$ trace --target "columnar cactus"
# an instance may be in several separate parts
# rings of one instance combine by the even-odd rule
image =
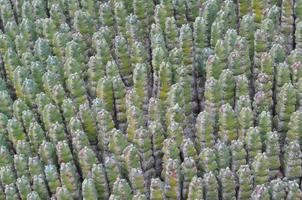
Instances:
[[[288,190],[287,199],[298,198],[302,195],[302,193],[297,182],[295,181],[289,181],[288,186]]]
[[[189,185],[191,182],[193,178],[197,176],[197,167],[194,159],[192,158],[194,157],[185,157],[184,161],[181,166],[182,184],[182,194],[183,198],[187,198],[188,196],[189,189]]]
[[[221,169],[219,175],[219,182],[221,190],[222,198],[225,199],[231,199],[236,198],[236,186],[235,177],[232,171],[227,167],[226,169]]]
[[[238,182],[239,186],[237,198],[240,199],[245,199],[250,197],[252,193],[253,187],[253,177],[252,172],[249,167],[248,165],[241,165],[238,171],[237,172],[238,178]]]
[[[160,179],[158,178],[153,178],[151,179],[150,192],[150,199],[153,200],[160,199],[164,198],[164,185]]]
[[[238,125],[235,113],[230,104],[227,103],[222,105],[219,111],[219,136],[220,140],[225,141],[229,143],[232,141],[237,139],[238,138],[237,129],[237,125]]]
[[[213,123],[208,112],[204,111],[202,112],[200,112],[196,120],[196,131],[197,129],[196,136],[197,140],[196,141],[198,149],[199,150],[205,147],[212,147],[214,143],[215,138],[214,135],[214,128],[212,123]]]
[[[272,180],[271,183],[270,190],[271,198],[278,199],[285,199],[286,197],[286,191],[287,183],[284,181],[280,179],[275,179],[277,180]]]
[[[268,183],[269,177],[269,165],[266,153],[258,153],[255,158],[255,159],[252,164],[252,168],[254,176],[254,185],[257,186]]]
[[[169,159],[165,165],[165,180],[164,193],[166,198],[171,199],[176,199],[181,198],[181,194],[180,187],[181,182],[179,161],[171,159]]]
[[[267,134],[267,138],[265,142],[266,148],[266,153],[268,158],[269,170],[270,177],[274,177],[278,172],[281,165],[279,156],[280,156],[279,138],[277,132],[268,132]]]
[[[218,182],[215,176],[212,172],[211,172],[204,174],[204,180],[203,178],[204,183],[203,183],[205,187],[204,188],[205,195],[205,199],[219,199],[218,194],[219,187]]]
[[[243,141],[241,140],[233,140],[230,147],[232,158],[232,164],[231,168],[233,172],[237,172],[241,165],[243,165],[247,164],[246,160],[247,154],[246,150],[245,150]]]
[[[217,174],[218,170],[218,167],[216,154],[215,150],[209,148],[205,148],[200,152],[199,157],[198,166],[202,173],[206,173],[213,172],[215,174]]]
[[[248,156],[248,163],[252,163],[257,155],[257,154],[262,152],[262,148],[261,137],[258,127],[253,127],[249,128],[245,137],[245,141],[246,149]]]
[[[284,161],[284,171],[285,175],[288,179],[293,180],[298,179],[300,176],[301,178],[301,169],[300,171],[301,165],[300,166],[301,160],[301,152],[299,143],[296,141],[292,141],[294,142],[291,142],[285,146]]]

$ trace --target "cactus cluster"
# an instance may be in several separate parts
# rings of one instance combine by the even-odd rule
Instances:
[[[99,199],[118,200],[186,200],[233,200],[302,199],[302,0],[100,0],[0,0],[0,200],[95,200]]]

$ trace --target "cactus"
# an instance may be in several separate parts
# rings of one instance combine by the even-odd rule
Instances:
[[[269,162],[269,169],[270,177],[272,177],[276,175],[281,165],[279,156],[280,156],[279,138],[277,132],[268,132],[267,134],[267,138],[265,142],[266,148],[266,152]]]
[[[299,170],[301,166],[300,167],[301,157],[301,152],[299,143],[297,141],[293,141],[291,142],[285,146],[284,161],[284,172],[286,177],[290,180],[294,180],[299,178],[300,176],[301,178],[301,174]]]
[[[248,162],[251,163],[253,162],[258,153],[261,153],[262,151],[261,135],[260,135],[258,127],[253,128],[253,127],[249,128],[248,130],[245,138],[246,150],[248,154]]]
[[[247,154],[246,150],[244,148],[244,144],[242,140],[233,140],[230,147],[232,158],[232,164],[231,168],[233,172],[237,172],[238,169],[239,171],[240,166],[243,165],[247,164],[246,160]]]
[[[245,199],[250,197],[252,193],[253,187],[253,177],[252,172],[249,167],[248,165],[241,165],[237,172],[238,177],[238,181],[239,185],[238,194],[237,198],[240,199]]]
[[[269,176],[269,167],[268,169],[269,164],[267,160],[267,156],[266,153],[258,153],[255,158],[255,159],[252,164],[252,168],[254,173],[254,185],[257,186],[267,183],[269,179],[268,174]]]
[[[231,199],[236,198],[236,184],[234,175],[232,171],[227,167],[226,169],[221,169],[219,175],[220,179],[219,181],[220,187],[222,191],[222,198],[225,199]]]

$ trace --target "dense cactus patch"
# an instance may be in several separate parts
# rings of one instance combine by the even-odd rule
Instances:
[[[269,200],[299,200],[302,196],[302,0],[101,0],[0,0],[0,200],[69,200],[73,199],[150,200],[172,199],[205,200]]]

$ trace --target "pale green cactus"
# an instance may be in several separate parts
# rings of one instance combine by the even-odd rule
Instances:
[[[297,100],[298,98],[297,104],[298,102],[297,108],[298,106],[297,110],[301,111],[302,109],[301,110],[302,106],[302,101],[300,100],[302,88],[302,79],[301,77],[297,83],[296,82],[297,94]]]
[[[1,145],[0,152],[1,157],[0,158],[1,158],[0,162],[0,166],[3,167],[6,165],[8,165],[12,163],[12,157],[9,153],[9,151],[8,147]]]
[[[36,40],[35,45],[35,50],[34,48],[36,56],[38,57],[41,62],[45,62],[50,54],[51,52],[51,48],[48,40],[46,39],[40,38]]]
[[[60,141],[64,140],[66,138],[66,134],[64,129],[64,125],[61,124],[57,122],[53,123],[50,126],[48,134],[49,137],[52,142],[57,143]]]
[[[219,187],[217,179],[215,175],[211,172],[207,173],[204,176],[203,182],[205,195],[204,194],[205,199],[212,199],[214,200],[219,199],[218,193]]]
[[[193,178],[197,176],[197,167],[195,162],[194,157],[192,157],[184,156],[184,160],[182,164],[181,165],[181,171],[182,189],[182,197],[184,198],[188,198],[189,188],[191,182]]]
[[[151,177],[153,177],[155,172],[154,167],[155,162],[154,159],[152,150],[152,146],[151,139],[147,130],[143,128],[140,128],[136,130],[135,135],[133,142],[137,148],[138,151],[140,156],[141,167],[143,171],[145,174],[145,179],[147,187],[149,187]]]
[[[61,186],[63,187],[59,187],[56,189],[55,198],[58,200],[72,200],[72,198],[70,192],[65,188],[67,187]]]
[[[103,109],[102,110],[98,112],[96,117],[98,129],[100,131],[98,135],[98,147],[101,152],[102,153],[107,152],[109,151],[108,147],[109,139],[109,134],[110,132],[115,126],[111,116],[110,113]]]
[[[232,157],[231,168],[233,172],[237,172],[239,169],[241,165],[243,165],[247,164],[246,157],[247,159],[247,153],[244,147],[244,142],[241,140],[233,140],[231,143],[230,148]]]
[[[287,194],[286,196],[287,183],[283,180],[282,181],[279,177],[278,179],[272,180],[270,184],[270,192],[271,198],[276,199],[286,199]]]
[[[145,191],[146,184],[144,179],[144,175],[143,171],[139,168],[132,168],[129,172],[129,177],[132,188],[132,189],[134,192],[135,193],[145,193],[148,191]]]
[[[180,147],[181,152],[183,157],[185,158],[188,157],[192,157],[194,161],[195,160],[196,160],[198,156],[197,151],[195,148],[194,144],[192,140],[188,138],[184,138]]]
[[[287,199],[289,199],[300,198],[300,197],[302,194],[302,193],[297,182],[295,181],[289,181],[288,184],[288,188]]]
[[[126,108],[126,97],[125,99],[126,92],[126,88],[120,76],[119,75],[115,77],[114,77],[112,81],[113,86],[114,98],[115,108],[117,124],[118,124],[118,128],[124,132],[126,131],[127,123]]]
[[[9,119],[7,123],[7,127],[8,137],[11,142],[15,145],[17,144],[17,141],[21,140],[25,140],[26,136],[23,130],[22,125],[16,118],[11,118],[13,119]]]
[[[220,10],[217,14],[217,16],[215,20],[212,25],[211,30],[211,40],[210,38],[211,47],[215,47],[217,43],[218,40],[223,38],[223,34],[224,35],[226,31],[227,17],[226,13],[222,10]]]
[[[234,174],[228,167],[225,169],[221,169],[219,175],[219,181],[218,181],[220,185],[222,197],[224,199],[232,199],[236,198],[236,183]]]
[[[300,22],[296,24],[296,30],[295,35],[296,47],[301,50],[302,48],[302,21],[300,21]]]
[[[25,95],[23,93],[23,83],[26,79],[27,76],[28,78],[28,73],[26,69],[26,68],[19,66],[14,70],[13,75],[14,80],[12,81],[13,83],[14,89],[15,87],[17,97],[20,98],[24,99],[25,97]]]
[[[178,40],[179,29],[178,28],[176,24],[176,19],[175,21],[174,17],[167,17],[165,21],[165,31],[164,29],[165,35],[166,45],[169,51],[176,47],[176,43]]]
[[[163,142],[165,138],[165,133],[163,128],[160,122],[158,121],[153,121],[155,122],[151,122],[148,127],[148,130],[151,135],[152,147],[153,154],[155,158],[155,161],[154,168],[157,175],[160,175],[160,173],[162,169],[162,162],[163,152],[162,150],[163,146]]]
[[[259,185],[255,187],[252,194],[251,195],[251,199],[254,200],[268,200],[270,199],[269,188],[267,186],[263,185]]]
[[[264,1],[254,0],[252,2],[252,9],[254,14],[255,12],[255,23],[260,24],[261,22],[264,18],[265,13],[265,9],[269,6],[268,1]]]
[[[220,107],[220,102],[221,98],[220,91],[221,91],[220,86],[218,82],[215,78],[211,77],[205,81],[205,90],[204,94],[205,98],[205,109],[209,114],[211,118],[213,124],[215,128],[217,126],[215,125],[218,120],[218,110]]]
[[[110,152],[114,154],[115,158],[119,161],[123,160],[122,159],[122,154],[124,150],[127,146],[128,144],[127,140],[126,135],[123,134],[120,130],[114,129],[110,132],[110,135],[108,147]]]
[[[165,176],[164,181],[165,179],[164,193],[166,198],[169,199],[174,199],[181,198],[181,194],[180,187],[181,182],[179,161],[177,160],[169,159],[165,165]]]
[[[74,103],[78,106],[81,104],[86,102],[87,100],[86,90],[84,86],[85,85],[83,81],[78,74],[70,74],[67,81],[67,87],[71,94],[71,95],[74,99]]]
[[[83,177],[87,177],[89,172],[91,169],[93,165],[98,163],[97,158],[93,150],[90,148],[86,146],[84,148],[79,151],[78,156],[79,161],[82,171]]]
[[[260,185],[268,183],[269,179],[269,167],[268,158],[266,154],[267,153],[258,153],[255,158],[252,164],[252,168],[254,176],[254,185],[256,186],[260,186]]]
[[[140,162],[140,156],[138,155],[138,151],[136,147],[132,144],[130,144],[124,149],[123,154],[124,159],[123,162],[125,172],[129,173],[132,168],[139,168],[141,167]]]
[[[1,2],[1,8],[0,6],[1,12],[1,18],[3,22],[3,24],[6,24],[8,21],[13,20],[14,20],[14,15],[11,5],[10,1],[6,1],[8,0]]]
[[[104,199],[108,198],[109,194],[109,190],[104,167],[102,164],[94,164],[91,170],[91,176],[94,182],[95,187],[98,195],[98,198],[103,199]]]
[[[40,157],[29,157],[28,160],[28,165],[29,171],[31,175],[31,177],[34,177],[35,176],[43,173],[42,164],[39,158]]]
[[[12,200],[20,198],[19,197],[17,189],[18,188],[14,185],[16,184],[11,183],[13,184],[5,185],[5,194],[6,198],[4,199],[8,200]]]
[[[198,114],[198,116],[196,120],[196,127],[197,133],[196,131],[197,145],[199,152],[202,148],[207,147],[212,147],[214,144],[214,138],[215,140],[214,133],[214,128],[209,114],[207,111],[203,111]]]
[[[203,196],[203,183],[202,178],[196,176],[195,175],[192,179],[191,183],[189,184],[188,195],[188,200],[200,199],[204,199],[202,198]]]
[[[132,197],[131,189],[129,185],[125,179],[122,179],[118,178],[114,183],[112,193],[114,195],[119,199],[124,200],[131,199]]]
[[[43,74],[42,79],[43,84],[42,85],[45,92],[49,97],[55,97],[53,93],[52,94],[53,90],[53,89],[56,85],[60,84],[60,78],[59,74],[49,71],[48,71]]]
[[[69,146],[68,141],[64,140],[63,141],[59,141],[56,146],[56,152],[58,159],[58,163],[63,163],[72,162],[73,160],[73,156],[71,150]]]
[[[73,163],[72,162],[68,162],[66,163],[62,163],[60,166],[60,179],[62,186],[68,190],[73,198],[75,198],[79,197],[79,180],[77,170]]]
[[[278,172],[281,165],[279,156],[280,156],[279,138],[277,132],[268,132],[267,134],[267,138],[265,142],[266,148],[266,152],[269,162],[268,161],[269,167],[269,171],[270,177],[274,177]]]
[[[272,131],[272,117],[270,112],[262,111],[258,117],[258,124],[259,130],[261,137],[261,138],[263,149],[265,149],[265,144],[267,137],[267,133],[271,131]]]
[[[229,103],[233,108],[234,106],[234,100],[235,92],[234,94],[235,88],[235,79],[232,72],[228,69],[226,69],[222,71],[219,77],[219,84],[221,88],[221,104]]]
[[[239,125],[238,128],[238,138],[243,139],[244,139],[247,134],[249,128],[252,127],[253,127],[254,121],[253,111],[252,111],[250,107],[242,107],[239,113],[238,120]]]
[[[70,193],[72,198],[78,198],[79,196],[79,186],[80,184],[78,175],[77,170],[75,166],[72,162],[68,162],[66,163],[62,163],[60,166],[60,180],[63,187]]]
[[[254,43],[254,53],[255,51],[254,58],[254,62],[255,64],[254,73],[258,74],[261,63],[261,60],[262,54],[268,50],[268,47],[266,42],[267,34],[267,33],[263,32],[265,31],[261,29],[257,29],[255,32],[254,37],[255,38]]]
[[[202,150],[199,155],[198,165],[199,169],[203,174],[211,172],[215,174],[219,173],[218,172],[218,168],[217,157],[215,150],[215,149],[206,148]]]
[[[246,149],[248,156],[248,163],[253,163],[257,154],[262,152],[262,145],[260,132],[258,127],[252,127],[250,128],[249,128],[245,137],[245,141]]]
[[[11,97],[10,96],[10,95],[7,90],[4,90],[0,91],[0,101],[1,99],[0,109],[1,113],[5,114],[6,116],[11,117],[13,101]]]
[[[115,52],[117,56],[118,60],[119,70],[122,78],[127,81],[127,85],[132,85],[132,69],[130,59],[130,55],[128,49],[129,48],[126,40],[123,35],[119,35],[115,37]]]
[[[78,113],[83,124],[83,128],[84,130],[87,134],[88,138],[91,143],[97,143],[97,132],[96,121],[95,121],[93,113],[91,109],[88,104],[89,103],[84,103],[79,106],[79,113]]]
[[[293,141],[286,145],[285,144],[284,163],[284,173],[288,180],[295,180],[301,177],[301,170],[300,172],[301,165],[300,167],[301,159],[301,152],[299,143],[297,141]]]
[[[42,117],[46,130],[49,130],[52,124],[57,123],[55,122],[62,123],[62,117],[60,113],[60,111],[58,107],[50,103],[50,104],[45,105],[43,110]]]
[[[29,181],[28,177],[24,176],[23,176],[19,178],[18,178],[16,182],[16,185],[18,189],[20,197],[23,199],[28,199],[27,196],[31,191],[30,181]]]
[[[299,133],[300,133],[301,128],[302,128],[300,124],[300,120],[302,116],[302,113],[299,111],[297,111],[291,114],[289,124],[288,123],[289,129],[286,134],[286,139],[285,139],[288,144],[291,142],[295,141],[299,143],[300,145],[301,141],[301,138]]]
[[[41,145],[40,144],[39,151],[40,159],[42,160],[43,164],[56,164],[57,160],[56,155],[56,150],[54,144],[45,140],[44,140]]]
[[[224,104],[220,107],[219,114],[219,136],[220,140],[225,141],[228,143],[238,138],[237,129],[238,124],[237,121],[235,113],[231,106],[227,103],[228,104]]]
[[[162,181],[158,178],[153,178],[151,179],[150,192],[150,198],[151,200],[162,199],[164,198],[164,185]]]
[[[16,180],[15,180],[16,178],[11,166],[9,165],[5,166],[4,166],[0,168],[0,176],[1,184],[5,186],[6,184],[6,186],[12,184],[14,184]]]
[[[50,197],[50,194],[48,193],[47,186],[46,184],[44,175],[40,174],[41,175],[36,175],[32,176],[32,190],[36,192],[41,199],[46,199]]]
[[[83,200],[91,200],[96,199],[98,198],[96,189],[92,178],[86,178],[83,180],[82,187],[82,192]]]
[[[185,24],[181,26],[180,31],[179,42],[180,40],[180,46],[183,52],[183,61],[185,65],[191,65],[193,62],[193,37],[192,30],[188,24]]]
[[[125,34],[126,32],[126,27],[125,27],[127,15],[127,10],[124,8],[126,7],[124,2],[122,1],[117,1],[113,3],[114,11],[114,17],[117,25],[117,29],[119,33]]]
[[[288,129],[288,125],[290,118],[291,113],[293,113],[295,109],[296,101],[296,91],[290,83],[286,83],[280,90],[280,94],[279,92],[277,99],[276,111],[277,115],[275,119],[276,120],[276,124],[277,130],[281,132],[281,136],[280,139],[283,143],[284,142],[285,136],[284,131],[285,133]]]
[[[244,19],[250,11],[251,9],[251,1],[245,0],[241,0],[236,4],[238,4],[239,14],[240,17],[242,17],[242,21],[244,21]]]
[[[39,192],[33,191],[29,193],[26,198],[29,200],[40,200],[41,199],[38,193]]]
[[[29,177],[28,170],[28,163],[27,165],[28,160],[26,156],[22,154],[16,154],[18,155],[14,155],[14,166],[16,170],[17,177],[19,177],[19,178],[23,176]]]
[[[25,140],[18,140],[16,146],[16,153],[18,154],[22,154],[27,157],[31,156],[31,152],[29,143]]]
[[[48,184],[49,189],[52,194],[55,194],[56,190],[56,188],[60,186],[61,185],[58,172],[57,173],[57,169],[55,165],[51,164],[47,165],[46,165],[44,169],[45,177]]]
[[[285,50],[288,54],[293,48],[293,38],[294,30],[293,32],[294,26],[294,6],[292,1],[288,0],[284,1],[283,0],[281,7],[281,21],[280,28],[281,33],[285,40],[285,45],[284,43]]]
[[[73,27],[79,32],[84,35],[88,34],[89,35],[93,34],[94,30],[95,32],[95,27],[93,23],[93,16],[88,12],[84,10],[77,10],[75,13],[74,22]]]
[[[114,156],[106,156],[104,160],[104,164],[106,173],[107,175],[108,184],[110,191],[112,191],[114,187],[114,183],[117,181],[121,174],[121,168],[120,163],[116,160]]]
[[[241,165],[238,171],[237,171],[239,187],[238,191],[238,195],[237,198],[242,200],[250,197],[252,193],[253,189],[253,177],[252,172],[249,167],[248,165]]]
[[[163,168],[161,176],[164,177],[165,175],[165,166],[166,166],[169,159],[178,160],[180,163],[180,150],[178,148],[176,141],[172,138],[168,138],[164,140],[163,144],[163,148],[162,150],[164,154],[163,159]]]
[[[130,46],[133,45],[135,41],[143,41],[144,35],[143,29],[141,27],[143,26],[141,21],[139,20],[137,16],[131,13],[128,17],[127,15],[125,27],[126,27],[126,37],[128,42]]]

